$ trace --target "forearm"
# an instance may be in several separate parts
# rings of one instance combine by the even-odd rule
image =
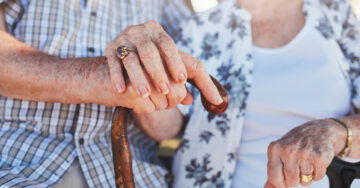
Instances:
[[[107,100],[115,97],[110,81],[106,58],[102,57],[92,58],[84,58],[64,59],[46,54],[30,47],[14,38],[5,32],[0,31],[0,94],[7,97],[36,101],[42,101],[79,104],[77,103],[90,103],[92,102],[112,106],[121,105],[122,99],[127,96],[122,95],[118,95],[118,100]],[[115,104],[109,103],[109,101],[119,101]]]
[[[183,117],[179,110],[176,108],[172,108],[172,109],[160,111],[155,111],[154,113],[148,114],[137,114],[133,112],[133,116],[135,120],[137,125],[145,131],[149,137],[153,139],[153,140],[160,141],[172,138],[176,136],[179,132],[183,123]]]

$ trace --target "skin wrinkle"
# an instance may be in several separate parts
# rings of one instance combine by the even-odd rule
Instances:
[[[328,143],[333,140],[334,140],[332,135],[333,132],[326,128],[328,125],[323,122],[319,121],[315,122],[316,123],[309,122],[292,130],[283,137],[280,141],[281,143],[285,145],[292,146],[297,144],[299,145],[295,147],[299,149],[299,150],[303,150],[311,148],[311,151],[315,153],[319,156],[323,153],[327,153],[328,151],[327,147],[323,147],[330,144]],[[318,136],[318,135],[322,135],[323,136]]]
[[[331,120],[327,119],[322,120],[317,120],[308,122],[300,126],[295,128],[290,131],[280,139],[272,143],[269,147],[268,155],[272,162],[277,157],[281,158],[284,177],[286,183],[293,186],[294,181],[291,170],[285,170],[285,167],[291,164],[297,163],[304,174],[309,171],[316,172],[314,180],[319,180],[324,177],[327,168],[330,164],[334,156],[335,156],[343,149],[345,144],[340,142],[346,139],[346,130],[342,126]],[[359,123],[359,115],[342,118],[352,129],[358,133],[360,128],[356,123]],[[269,183],[271,182],[276,184],[279,183],[277,177],[268,176],[269,180],[267,187],[269,187]],[[276,173],[272,172],[275,168],[270,166],[275,164],[268,163],[268,174]],[[303,185],[309,185],[309,183],[299,182]],[[358,148],[358,146],[356,145],[351,148]],[[350,118],[353,121],[349,121]]]
[[[24,44],[17,41],[12,37],[2,32],[0,37],[5,43],[10,45],[4,46],[0,46],[0,63],[4,69],[0,69],[0,90],[2,95],[26,100],[55,102],[68,103],[76,103],[93,102],[110,106],[116,105],[120,105],[128,107],[132,107],[128,100],[121,100],[125,97],[130,99],[136,96],[129,93],[122,95],[117,94],[110,89],[109,79],[106,58],[91,58],[63,59],[45,54],[29,47]],[[108,91],[108,94],[103,94],[102,91]],[[97,99],[98,95],[103,97]]]

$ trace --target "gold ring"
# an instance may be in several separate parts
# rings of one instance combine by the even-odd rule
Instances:
[[[305,183],[310,183],[312,181],[313,177],[313,175],[309,174],[311,175],[305,175],[301,174],[301,181]]]
[[[117,54],[121,61],[122,60],[123,60],[128,56],[130,52],[134,51],[134,50],[125,46],[121,46],[117,48]]]

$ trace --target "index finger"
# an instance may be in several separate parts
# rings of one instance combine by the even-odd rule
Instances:
[[[268,160],[267,169],[268,181],[273,185],[278,188],[286,188],[286,187],[283,170],[283,163],[280,158],[279,154],[279,150],[275,144],[270,144],[268,150]]]
[[[217,88],[211,79],[205,68],[203,63],[189,54],[179,50],[179,53],[182,60],[185,66],[188,76],[188,78],[193,79],[199,89],[206,99],[213,104],[217,105],[222,104],[223,100]]]

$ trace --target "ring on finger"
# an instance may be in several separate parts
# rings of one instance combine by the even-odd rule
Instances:
[[[123,46],[119,46],[117,49],[117,56],[121,59],[119,60],[124,60],[130,53],[131,52],[135,51],[135,50],[128,47],[121,45]]]
[[[301,181],[305,183],[310,183],[313,179],[313,175],[311,174],[306,174],[308,175],[304,174],[301,174],[300,177]]]

